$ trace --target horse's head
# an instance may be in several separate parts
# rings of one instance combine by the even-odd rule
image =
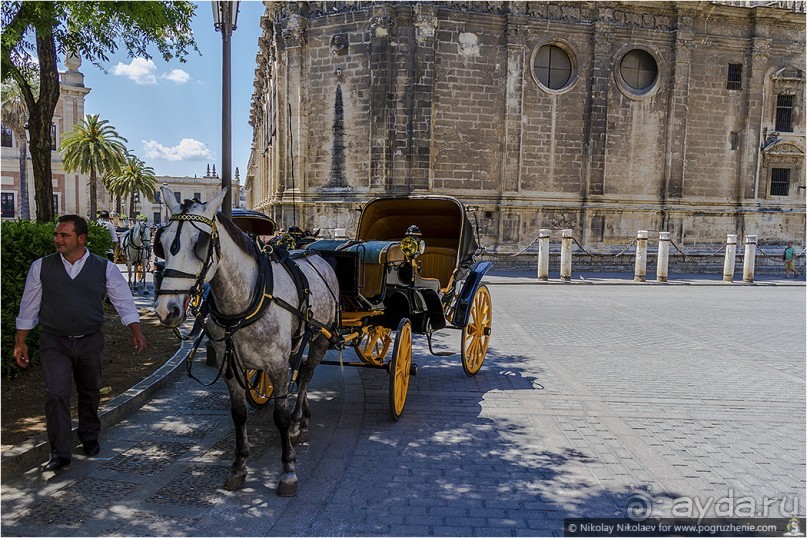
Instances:
[[[159,230],[154,241],[154,251],[157,256],[165,259],[162,281],[156,290],[155,311],[161,323],[174,328],[184,322],[186,306],[193,293],[200,292],[202,284],[211,280],[218,268],[218,233],[216,215],[227,191],[226,187],[207,203],[199,203],[188,199],[183,203],[176,202],[172,190],[162,186],[163,198],[172,214],[167,225]]]
[[[137,220],[130,229],[129,237],[132,245],[138,249],[142,248],[151,241],[151,231],[145,222],[141,220]]]

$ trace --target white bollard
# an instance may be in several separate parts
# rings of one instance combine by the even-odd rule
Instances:
[[[659,239],[657,263],[657,273],[656,280],[660,282],[668,282],[668,276],[669,253],[670,241],[670,232],[659,232]]]
[[[634,281],[639,282],[646,282],[647,246],[648,230],[639,230],[637,233],[637,241],[635,263],[635,274]]]
[[[726,248],[723,271],[723,282],[733,282],[733,277],[735,269],[737,238],[737,234],[727,234]]]
[[[747,235],[745,243],[745,251],[743,269],[743,281],[747,283],[753,283],[754,279],[755,263],[755,255],[757,240],[757,235]]]
[[[562,232],[561,253],[560,276],[562,281],[569,282],[571,281],[572,267],[572,229],[563,229]]]
[[[549,273],[549,243],[550,229],[540,229],[538,237],[539,237],[538,263],[537,278],[542,281],[547,281]]]

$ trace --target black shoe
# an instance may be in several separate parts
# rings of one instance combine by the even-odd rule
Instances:
[[[70,459],[53,456],[49,462],[43,467],[42,471],[59,472],[64,468],[70,465],[71,461]]]
[[[96,439],[91,441],[87,441],[83,443],[83,449],[86,455],[90,457],[96,456],[100,451],[100,444]]]

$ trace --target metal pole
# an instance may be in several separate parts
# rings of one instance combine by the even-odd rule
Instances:
[[[723,276],[723,282],[733,282],[733,277],[735,269],[737,238],[737,234],[727,234],[726,249],[724,261]]]
[[[539,229],[539,240],[538,244],[539,248],[538,255],[538,265],[537,278],[542,281],[547,281],[549,273],[549,243],[550,229]]]
[[[225,195],[221,210],[224,215],[230,218],[232,213],[232,202],[231,173],[232,168],[231,157],[231,43],[232,25],[230,11],[232,7],[230,2],[222,2],[222,18],[223,22],[222,31],[222,151],[222,188],[228,189]]]
[[[635,261],[635,272],[634,281],[639,282],[646,282],[647,250],[648,230],[639,230],[637,233],[637,241]]]
[[[668,282],[668,276],[669,251],[670,245],[670,232],[663,232],[659,232],[659,238],[657,262],[657,273],[656,280],[660,282]]]

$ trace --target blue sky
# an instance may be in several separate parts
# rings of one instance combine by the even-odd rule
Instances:
[[[221,113],[222,43],[221,34],[213,29],[211,2],[198,2],[192,25],[199,52],[190,53],[185,64],[175,60],[166,63],[153,47],[149,52],[153,55],[151,60],[128,58],[125,50],[119,51],[104,64],[106,73],[84,60],[79,70],[85,75],[84,84],[91,89],[85,101],[85,113],[98,114],[113,125],[121,136],[128,140],[127,147],[154,169],[157,175],[184,176],[204,176],[208,164],[214,165],[221,176]],[[259,38],[261,34],[260,19],[265,10],[261,1],[241,1],[237,26],[232,38],[232,164],[240,170],[242,181],[246,174],[252,137],[249,116]]]

